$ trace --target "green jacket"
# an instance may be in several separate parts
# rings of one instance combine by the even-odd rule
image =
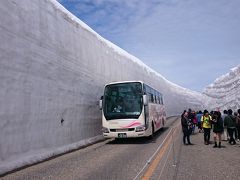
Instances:
[[[224,126],[226,126],[228,128],[236,128],[236,117],[233,116],[233,115],[229,115],[225,117],[224,122]]]

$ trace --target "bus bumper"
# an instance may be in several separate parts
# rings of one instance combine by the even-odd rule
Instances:
[[[148,136],[151,134],[147,135],[149,134],[145,131],[138,132],[132,131],[130,132],[115,132],[103,133],[103,136],[106,138],[130,138],[143,137]]]

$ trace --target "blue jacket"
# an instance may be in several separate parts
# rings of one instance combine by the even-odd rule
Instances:
[[[197,113],[196,117],[199,124],[200,122],[201,124],[201,117],[204,115],[201,113]]]

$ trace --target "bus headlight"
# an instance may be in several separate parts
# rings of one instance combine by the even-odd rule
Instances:
[[[141,126],[136,127],[136,131],[135,129],[136,132],[145,131],[146,129],[147,128],[143,125]]]
[[[109,132],[108,128],[104,127],[102,127],[102,132],[105,133],[109,133]]]

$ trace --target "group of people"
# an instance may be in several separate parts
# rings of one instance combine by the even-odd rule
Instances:
[[[181,116],[181,122],[183,134],[183,144],[186,145],[192,145],[191,141],[190,140],[190,135],[195,133],[195,127],[198,127],[199,133],[204,133],[204,143],[205,145],[209,145],[210,140],[211,130],[213,130],[214,136],[214,148],[218,147],[218,149],[222,147],[221,143],[222,139],[222,136],[224,136],[224,140],[228,141],[231,145],[235,145],[236,141],[240,141],[240,109],[233,113],[232,109],[226,110],[223,111],[223,116],[220,111],[211,111],[210,114],[207,110],[201,111],[196,112],[190,109],[188,111],[184,110]]]

